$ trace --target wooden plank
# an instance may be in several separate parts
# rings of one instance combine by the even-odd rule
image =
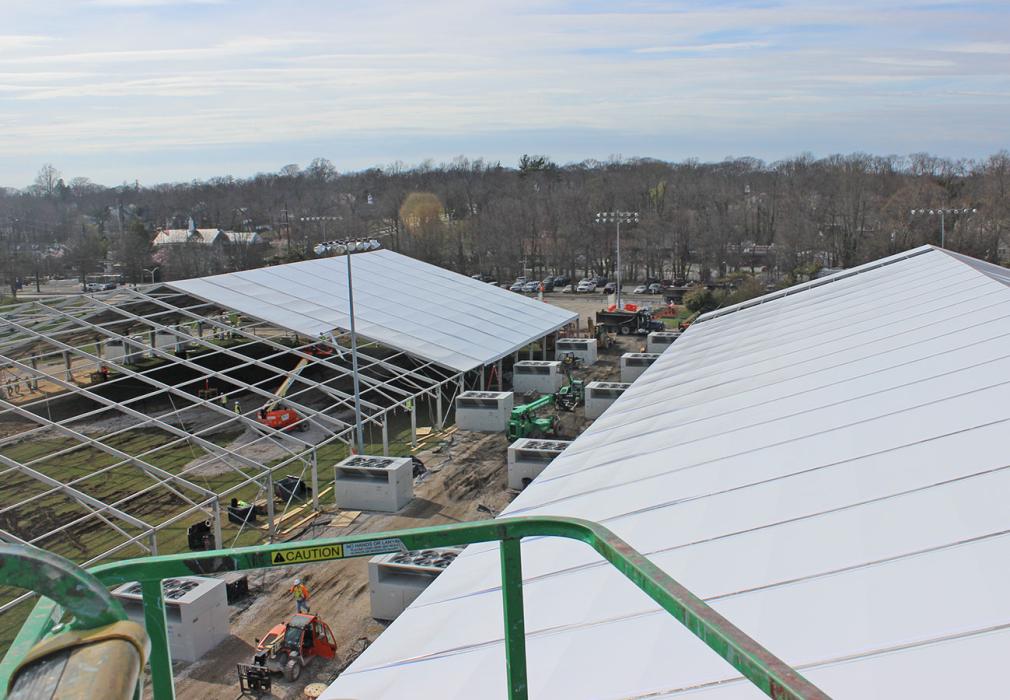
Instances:
[[[279,537],[284,537],[306,524],[320,515],[320,512],[313,512],[297,521],[289,527],[279,533]]]

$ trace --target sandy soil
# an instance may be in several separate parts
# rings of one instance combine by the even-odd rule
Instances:
[[[311,591],[313,608],[331,627],[338,641],[338,655],[333,661],[313,660],[295,684],[276,679],[272,698],[287,700],[301,697],[306,684],[331,681],[384,630],[386,625],[371,619],[366,558],[315,565],[252,572],[249,577],[251,596],[240,605],[232,606],[231,636],[203,660],[192,664],[175,664],[177,697],[184,700],[231,700],[239,696],[235,664],[250,661],[255,639],[295,611],[288,589],[294,576],[301,576]],[[335,514],[323,513],[312,528],[297,539],[306,539],[482,519],[490,516],[476,509],[479,504],[499,513],[516,495],[506,489],[506,439],[504,434],[486,434],[457,431],[444,446],[418,453],[430,471],[415,486],[415,499],[401,512],[394,514],[363,513],[348,527],[338,528],[327,526]],[[607,350],[593,367],[575,372],[583,380],[616,380],[618,373],[619,354],[637,348],[642,339],[621,338],[619,346]],[[580,406],[574,413],[561,413],[562,435],[571,439],[587,426]],[[600,298],[561,298],[559,305],[576,310],[584,316],[599,308]]]

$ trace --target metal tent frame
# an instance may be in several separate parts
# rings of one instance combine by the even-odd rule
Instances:
[[[255,498],[266,491],[267,524],[261,536],[272,542],[292,500],[277,514],[272,496],[277,472],[294,472],[312,489],[312,510],[319,511],[319,459],[339,459],[353,442],[354,420],[348,335],[336,329],[325,337],[310,338],[161,285],[23,303],[6,310],[0,328],[0,540],[50,549],[86,566],[105,560],[158,553],[167,531],[209,518],[216,548],[235,544],[246,528],[225,526],[221,502],[234,497]],[[390,424],[397,414],[410,414],[411,440],[416,444],[418,403],[426,401],[436,411],[430,423],[439,428],[444,424],[443,400],[471,380],[463,373],[385,346],[359,344],[359,373],[363,424],[380,432],[382,454],[390,454]],[[307,432],[281,432],[256,420],[260,407],[274,400],[281,384],[288,388],[282,405],[296,411],[309,425]],[[1,613],[25,599],[23,595],[0,604]]]

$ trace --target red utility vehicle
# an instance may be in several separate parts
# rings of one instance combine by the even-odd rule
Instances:
[[[303,667],[307,665],[312,658],[317,656],[327,659],[334,658],[337,646],[335,639],[328,625],[315,615],[306,613],[295,613],[288,622],[279,624],[272,628],[263,639],[258,641],[252,665],[263,667],[274,673],[281,673],[287,681],[292,682],[299,677]]]

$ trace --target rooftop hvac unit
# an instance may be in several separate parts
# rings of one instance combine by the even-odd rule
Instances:
[[[395,620],[461,552],[462,548],[437,548],[420,551],[378,555],[370,560],[368,564],[371,611],[372,618],[382,620]]]
[[[647,351],[650,353],[662,353],[681,335],[681,331],[655,331],[648,334],[647,339]]]
[[[124,363],[127,364],[137,364],[148,355],[147,347],[141,335],[133,335],[126,341]]]
[[[120,363],[126,355],[125,344],[124,340],[120,339],[110,339],[105,342],[104,358],[110,362],[115,363]]]
[[[335,465],[334,489],[337,506],[343,509],[397,512],[413,499],[413,465],[410,457],[350,456]]]
[[[656,353],[624,353],[620,359],[620,377],[622,382],[629,383],[634,381],[651,366],[660,355]]]
[[[229,635],[229,613],[227,605],[227,587],[225,581],[210,578],[188,577],[165,579],[162,583],[168,638],[172,659],[191,661],[199,660]],[[144,614],[140,583],[127,583],[115,589],[112,595],[121,602],[130,619],[144,625]]]
[[[512,392],[465,391],[456,398],[455,406],[457,427],[461,430],[491,432],[501,432],[505,430],[513,407],[514,401]]]
[[[564,338],[556,340],[555,355],[555,359],[562,360],[565,355],[570,354],[574,355],[580,362],[584,366],[589,366],[595,364],[597,360],[597,341],[593,338]]]
[[[601,382],[595,381],[587,384],[585,388],[585,418],[590,419],[596,419],[615,402],[620,395],[630,387],[630,383]]]
[[[571,442],[567,441],[521,438],[512,443],[507,449],[508,467],[508,488],[515,490],[522,490],[540,474],[548,465],[554,459],[564,451]]]
[[[527,360],[516,362],[513,367],[513,388],[516,393],[525,394],[529,393],[550,394],[556,393],[562,386],[564,379],[560,361],[546,361]]]
[[[159,330],[155,332],[154,341],[154,348],[176,352],[184,346],[181,337],[172,331],[164,330]]]

